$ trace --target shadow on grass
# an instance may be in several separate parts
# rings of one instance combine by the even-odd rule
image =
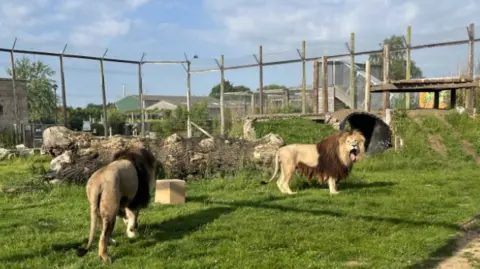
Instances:
[[[368,183],[359,181],[340,181],[339,185],[339,189],[342,190],[346,190],[351,189],[353,190],[358,189],[377,188],[392,187],[399,184],[394,182],[380,181]],[[300,183],[295,187],[299,190],[312,189],[328,189],[328,185],[327,183],[321,184],[315,181],[315,182],[311,183],[305,182]]]
[[[147,240],[143,240],[138,243],[139,247],[150,247],[154,245],[166,241],[182,239],[183,237],[199,230],[207,224],[224,215],[231,213],[234,209],[230,207],[213,207],[186,215],[177,217],[160,223],[149,224],[139,228],[144,230],[145,234],[151,231],[152,233]]]
[[[42,208],[46,206],[56,205],[56,203],[50,202],[43,202],[45,203],[31,204],[23,206],[19,206],[10,208],[3,208],[2,210],[3,212],[16,211],[24,210],[28,209],[37,208],[43,207]]]
[[[254,208],[269,209],[287,212],[304,213],[315,215],[324,215],[336,217],[341,217],[366,221],[371,221],[388,222],[394,224],[404,223],[404,224],[421,226],[428,225],[433,225],[454,230],[459,230],[460,226],[455,224],[444,222],[420,221],[408,220],[400,218],[363,215],[356,215],[337,212],[329,210],[323,210],[303,209],[295,207],[282,205],[268,204],[257,201],[235,201],[231,202],[221,201],[216,201],[202,196],[197,197],[190,197],[189,201],[193,201],[228,206],[235,208],[248,207]],[[292,197],[297,195],[289,196],[287,197]]]
[[[216,201],[206,196],[189,197],[190,202],[197,202],[223,205],[227,205],[235,209],[245,207],[268,209],[287,212],[302,213],[317,215],[324,215],[354,219],[358,219],[364,221],[388,222],[394,224],[405,224],[418,226],[433,225],[438,226],[456,231],[467,230],[460,225],[445,222],[425,221],[416,221],[390,217],[384,217],[364,215],[358,215],[348,214],[327,210],[300,209],[295,207],[271,204],[268,204],[256,201],[236,201],[230,202],[220,201]],[[468,234],[448,240],[444,245],[430,254],[428,258],[409,267],[409,269],[434,268],[441,262],[452,255],[459,248],[463,248],[476,237]]]

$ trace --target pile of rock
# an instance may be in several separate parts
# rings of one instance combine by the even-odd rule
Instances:
[[[269,134],[259,139],[245,140],[241,139],[205,138],[184,138],[177,134],[173,134],[165,139],[157,139],[126,136],[114,136],[107,139],[96,138],[87,133],[72,131],[65,127],[55,126],[45,130],[43,134],[43,144],[42,149],[53,156],[48,176],[51,179],[58,179],[85,183],[93,172],[110,161],[114,152],[122,149],[140,146],[146,147],[151,150],[162,165],[162,171],[165,177],[182,179],[193,178],[200,178],[214,174],[231,174],[238,170],[239,165],[247,163],[258,165],[264,165],[271,162],[277,149],[284,144],[283,139],[276,134]]]

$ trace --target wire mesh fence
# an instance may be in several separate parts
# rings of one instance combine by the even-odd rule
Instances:
[[[477,31],[472,24],[467,32],[463,26],[439,33],[417,33],[412,31],[382,39],[363,38],[352,34],[350,40],[326,42],[299,42],[299,48],[277,52],[267,51],[260,45],[258,51],[246,56],[209,58],[183,55],[171,60],[156,60],[140,52],[136,58],[131,55],[123,59],[111,56],[116,52],[98,51],[95,56],[79,53],[75,47],[59,46],[54,49],[42,50],[35,46],[30,48],[19,38],[12,47],[0,48],[1,56],[0,63],[8,70],[0,82],[0,129],[5,130],[14,130],[15,138],[12,143],[26,141],[25,137],[35,136],[18,130],[39,130],[39,126],[64,125],[75,130],[89,131],[101,136],[120,134],[151,135],[167,136],[175,131],[188,136],[234,134],[242,129],[237,125],[245,116],[261,114],[298,113],[318,113],[346,108],[365,108],[365,63],[368,58],[372,64],[370,81],[373,86],[383,84],[384,43],[389,45],[389,78],[394,80],[438,76],[473,76],[478,73],[475,54],[471,56],[479,39],[474,37]],[[392,108],[427,108],[431,106],[431,93],[391,93],[388,97]],[[383,93],[371,93],[371,110],[383,109]],[[324,109],[321,101],[324,82],[322,76],[327,76],[328,107]],[[468,95],[463,91],[458,93],[457,104],[465,104]],[[315,60],[322,66],[325,59],[326,73],[313,67]],[[43,64],[36,73],[27,70],[39,62]],[[175,89],[176,95],[164,95],[164,89]],[[442,100],[450,98],[447,93],[440,96]]]

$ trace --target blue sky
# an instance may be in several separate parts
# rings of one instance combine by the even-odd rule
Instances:
[[[148,60],[184,60],[184,53],[191,57],[196,53],[200,58],[192,63],[192,69],[212,68],[216,66],[214,59],[225,54],[225,65],[254,63],[253,54],[258,52],[258,45],[263,45],[264,61],[283,60],[297,57],[296,49],[301,47],[301,40],[307,40],[307,56],[319,56],[344,52],[350,33],[355,31],[357,39],[356,50],[369,50],[379,48],[378,44],[386,36],[405,33],[407,25],[412,25],[412,42],[416,44],[462,39],[466,38],[466,26],[472,22],[477,24],[476,36],[480,37],[480,2],[473,0],[462,0],[438,2],[433,0],[412,1],[388,0],[170,0],[0,0],[0,47],[8,48],[12,45],[14,37],[18,38],[17,48],[59,52],[68,43],[67,53],[101,56],[108,47],[107,56],[128,59],[139,59],[144,51]],[[65,59],[65,68],[68,105],[82,106],[88,103],[101,103],[101,93],[99,63],[93,61]],[[467,45],[463,46],[413,51],[413,58],[429,77],[456,75],[459,67],[467,63]],[[184,95],[186,91],[186,73],[181,65],[145,65],[143,73],[146,94]],[[127,94],[138,94],[137,67],[133,65],[106,63],[105,69],[108,101],[115,101],[122,97],[122,85],[125,85]],[[264,68],[264,84],[275,83],[291,86],[301,85],[301,64],[279,65]],[[214,72],[192,75],[192,94],[197,95],[207,95],[213,85],[220,81],[220,73]],[[258,87],[258,68],[226,71],[226,78],[236,84],[242,84],[254,89]],[[56,79],[60,81],[58,59],[40,56],[28,56],[46,62],[57,72]],[[0,66],[9,66],[9,54],[0,52]],[[307,64],[307,84],[312,81],[312,62]],[[476,59],[480,54],[480,46],[476,45]],[[358,57],[357,62],[364,62],[366,57]]]

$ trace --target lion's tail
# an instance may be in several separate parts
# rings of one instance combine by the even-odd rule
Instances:
[[[279,166],[279,152],[277,149],[277,151],[274,158],[275,167],[274,169],[274,173],[271,178],[267,181],[261,181],[261,184],[267,184],[275,178],[277,174]]]
[[[84,256],[88,251],[91,247],[93,243],[97,221],[97,213],[99,209],[99,203],[101,196],[101,192],[97,189],[93,196],[94,201],[92,201],[90,211],[90,229],[88,242],[86,247],[84,248],[81,247],[77,248],[76,253],[77,256],[80,257]]]

